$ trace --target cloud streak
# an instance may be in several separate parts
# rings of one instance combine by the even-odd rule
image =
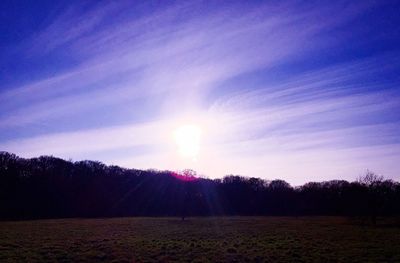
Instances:
[[[73,5],[57,16],[38,32],[21,43],[21,59],[71,58],[76,62],[65,69],[55,69],[52,75],[43,73],[41,80],[6,89],[0,93],[0,148],[25,156],[52,154],[67,158],[98,158],[104,161],[133,167],[174,169],[190,166],[211,177],[219,177],[235,171],[251,176],[267,177],[261,172],[270,170],[273,175],[298,183],[309,180],[312,173],[320,174],[329,167],[338,171],[326,174],[322,179],[349,176],[364,169],[376,167],[391,177],[396,177],[397,166],[389,161],[400,156],[398,131],[400,119],[395,113],[400,111],[399,79],[392,73],[399,69],[399,57],[396,52],[360,58],[343,57],[341,61],[327,61],[316,66],[311,63],[302,64],[330,50],[340,50],[351,38],[344,29],[367,11],[378,6],[372,2],[301,5],[295,2],[258,5],[253,4],[233,3],[227,6],[206,7],[200,3],[173,4],[159,7],[143,4],[117,3],[90,5]],[[178,159],[169,134],[187,119],[202,123],[205,133],[202,159],[194,164]],[[296,170],[298,166],[303,178],[291,177]],[[46,128],[33,132],[33,127],[44,123]],[[286,77],[276,79],[275,72]],[[122,157],[123,153],[133,157]],[[294,66],[296,73],[290,72]]]

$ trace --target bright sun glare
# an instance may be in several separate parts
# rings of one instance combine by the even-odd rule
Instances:
[[[198,126],[194,125],[185,125],[178,127],[174,132],[174,138],[176,143],[178,147],[179,154],[183,157],[193,159],[191,160],[196,160],[199,152],[201,135],[201,130]]]

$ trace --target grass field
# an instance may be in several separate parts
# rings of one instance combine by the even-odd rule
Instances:
[[[226,218],[190,218],[184,221],[173,218],[124,218],[102,219],[67,219],[12,222],[0,222],[0,262],[93,262],[97,261],[110,262],[308,262],[400,262],[400,228],[388,225],[375,227],[357,225],[345,218],[316,217],[300,218],[265,217],[228,217]]]

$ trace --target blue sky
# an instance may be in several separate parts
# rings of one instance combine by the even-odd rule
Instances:
[[[75,160],[92,159],[127,167],[177,170],[191,168],[212,179],[232,173],[269,179],[280,178],[293,184],[334,179],[354,180],[368,169],[400,181],[400,15],[400,1],[230,1],[226,3],[222,1],[148,1],[144,3],[129,1],[38,1],[2,1],[0,5],[0,150],[10,151],[24,157],[52,155]],[[198,155],[195,159],[179,156],[173,136],[175,129],[190,124],[202,129]]]

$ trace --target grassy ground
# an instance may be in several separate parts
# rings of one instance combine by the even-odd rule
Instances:
[[[184,221],[173,218],[136,218],[48,220],[13,222],[0,222],[0,262],[92,262],[96,261],[113,262],[282,262],[400,262],[400,228],[392,226],[360,226],[344,218],[314,217],[307,218],[255,217],[230,217],[228,218],[190,218]]]

